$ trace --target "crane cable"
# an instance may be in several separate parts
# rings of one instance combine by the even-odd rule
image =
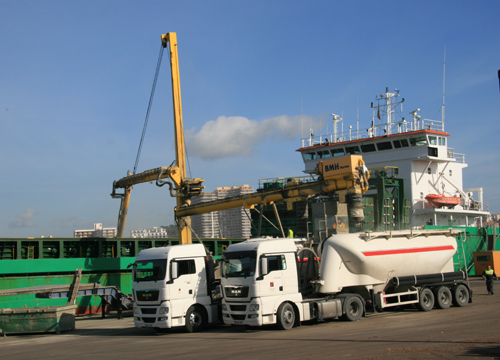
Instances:
[[[156,70],[153,83],[151,92],[149,102],[145,119],[141,138],[133,171],[133,174],[136,174],[136,172],[144,140],[148,122],[151,108],[155,92],[157,82],[161,65],[164,50],[163,46],[160,46],[160,50],[159,55],[157,62]]]

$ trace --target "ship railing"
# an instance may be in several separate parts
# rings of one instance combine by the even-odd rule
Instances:
[[[258,191],[263,191],[279,189],[285,188],[288,184],[295,183],[299,184],[316,181],[317,179],[311,175],[306,176],[282,177],[259,179]]]
[[[453,148],[448,147],[447,151],[448,149],[447,157],[451,159],[455,159],[457,163],[464,163],[465,165],[465,154],[460,153],[456,153]]]
[[[444,132],[444,122],[439,120],[423,119],[417,119],[408,121],[404,119],[400,121],[376,125],[372,127],[358,130],[349,125],[349,131],[342,131],[335,134],[328,133],[317,135],[312,134],[307,138],[302,138],[302,147],[307,147],[319,145],[327,145],[331,143],[337,143],[355,140],[364,139],[393,134],[401,134],[421,130],[427,130],[440,131]]]

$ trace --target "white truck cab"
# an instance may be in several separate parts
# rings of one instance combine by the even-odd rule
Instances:
[[[222,256],[222,274],[221,283],[223,291],[222,313],[224,323],[230,325],[243,324],[253,326],[258,326],[277,323],[278,308],[283,304],[289,303],[300,312],[300,316],[297,320],[302,319],[302,310],[294,305],[302,302],[302,295],[299,291],[296,260],[297,246],[293,239],[268,239],[264,238],[248,240],[235,246],[229,246]]]
[[[218,318],[217,301],[213,299],[214,279],[213,264],[207,256],[203,244],[189,244],[147,249],[140,252],[137,257],[133,267],[134,320],[135,326],[140,328],[149,327],[158,330],[179,326],[184,326],[190,332],[203,330],[208,324],[216,322]]]

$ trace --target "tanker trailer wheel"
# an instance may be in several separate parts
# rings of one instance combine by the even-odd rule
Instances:
[[[360,320],[363,314],[363,303],[358,296],[350,296],[344,301],[343,312],[344,313],[341,318],[342,320],[351,321],[356,321]]]
[[[452,295],[451,291],[448,287],[444,286],[441,286],[434,290],[434,294],[436,303],[436,306],[440,309],[445,309],[449,308],[452,304]]]
[[[295,321],[296,315],[293,307],[290,303],[286,302],[279,306],[277,314],[277,324],[279,329],[283,330],[287,330],[292,329],[295,323]]]
[[[185,317],[185,325],[186,329],[190,332],[196,332],[204,330],[208,324],[208,318],[206,312],[201,307],[197,306],[191,306],[188,310]]]
[[[435,301],[434,295],[432,291],[428,288],[422,288],[420,292],[420,297],[418,306],[421,311],[429,311],[433,309]]]
[[[466,306],[469,301],[470,297],[470,294],[468,289],[465,285],[461,284],[457,284],[459,285],[454,286],[452,290],[453,298],[453,304],[456,306],[461,307]]]

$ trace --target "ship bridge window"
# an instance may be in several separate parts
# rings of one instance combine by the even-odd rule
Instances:
[[[390,141],[385,141],[387,142],[381,142],[377,143],[377,147],[379,151],[382,150],[387,150],[392,149],[392,145]]]
[[[437,145],[437,137],[435,136],[429,136],[429,144],[432,145]]]
[[[362,152],[366,153],[368,152],[372,152],[376,151],[375,145],[373,144],[364,144],[366,145],[361,145],[361,148]]]
[[[321,160],[321,158],[326,158],[331,157],[331,155],[329,151],[327,150],[323,150],[325,151],[318,151],[318,156]]]
[[[394,140],[393,142],[394,148],[398,148],[407,147],[409,146],[408,140],[406,139],[402,139],[400,140]]]
[[[303,157],[305,161],[309,160],[313,160],[317,158],[317,157],[316,153],[312,152],[310,153],[305,153],[304,152]]]
[[[358,146],[347,146],[346,149],[346,153],[347,155],[360,154],[360,150]]]
[[[428,156],[430,156],[437,157],[438,155],[438,150],[437,148],[429,147],[428,150]]]
[[[418,137],[410,138],[410,142],[412,146],[422,146],[427,145],[427,140],[425,136],[422,136]]]
[[[345,152],[343,148],[339,148],[341,149],[333,149],[331,150],[332,152],[333,157],[337,157],[344,156],[345,154]]]
[[[438,144],[442,146],[446,146],[446,138],[444,137],[439,137],[438,140]]]

